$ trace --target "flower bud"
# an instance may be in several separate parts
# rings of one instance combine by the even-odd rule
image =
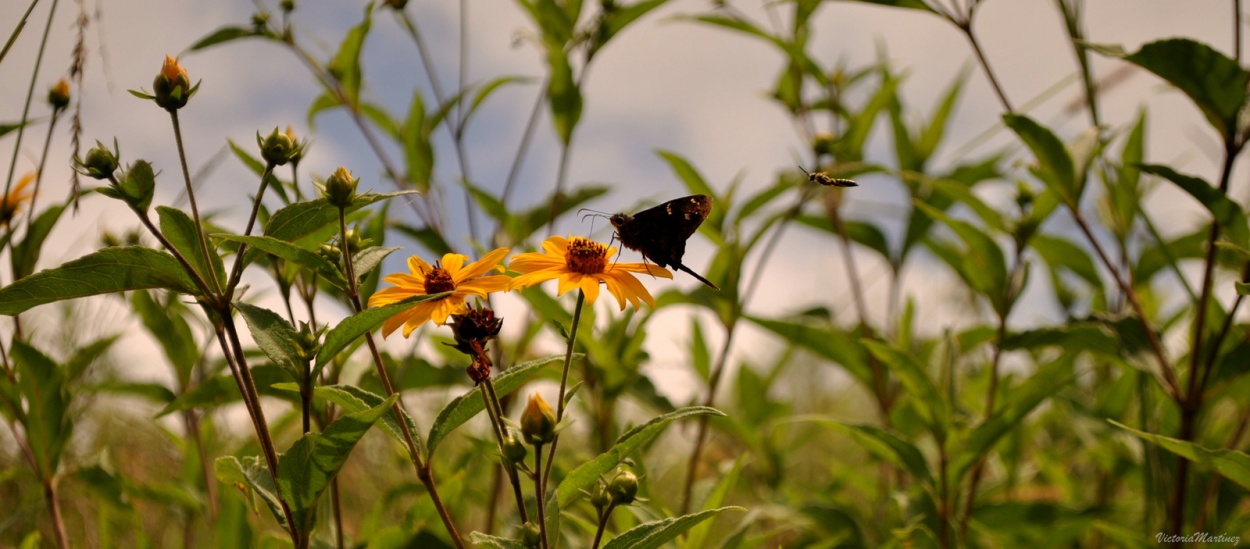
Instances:
[[[383,0],[383,6],[390,8],[396,11],[402,11],[406,6],[409,0]]]
[[[280,5],[280,9],[285,13],[289,13],[295,10],[296,5],[294,0],[281,0]]]
[[[546,401],[539,395],[535,393],[530,398],[526,407],[521,416],[521,431],[528,443],[536,446],[550,442],[554,439],[557,420],[553,411]]]
[[[97,140],[97,146],[89,150],[84,160],[75,159],[75,164],[79,173],[98,180],[108,179],[113,176],[119,166],[117,145],[115,140],[114,150],[111,150]]]
[[[253,30],[258,33],[263,33],[268,26],[270,19],[270,15],[268,11],[261,10],[252,14],[251,19]]]
[[[271,165],[282,166],[290,162],[297,153],[299,145],[293,138],[291,134],[280,132],[276,126],[271,134],[262,139],[257,132],[257,142],[260,149],[262,158]]]
[[[292,127],[288,125],[285,132],[289,139],[296,145],[289,158],[289,162],[297,165],[302,158],[308,145],[308,141],[300,141],[297,136]]]
[[[340,248],[334,243],[321,243],[317,252],[320,256],[337,265],[340,263],[342,255]]]
[[[520,527],[522,544],[527,547],[534,548],[539,547],[542,535],[540,527],[536,524],[531,522],[526,522]]]
[[[508,462],[513,464],[520,463],[526,458],[528,451],[526,446],[516,437],[509,433],[504,437],[501,451],[503,456]]]
[[[627,505],[635,501],[639,485],[638,477],[633,472],[626,470],[621,470],[608,484],[607,492],[610,495],[612,504],[617,505]]]
[[[464,314],[452,314],[450,323],[455,341],[455,348],[465,354],[476,357],[491,339],[496,338],[501,329],[503,318],[495,316],[494,311],[490,308],[471,308]]]
[[[321,345],[319,340],[326,327],[314,331],[308,323],[300,321],[297,338],[293,342],[299,359],[306,361],[311,361],[316,355],[320,349]]]
[[[199,86],[193,88],[186,70],[178,63],[177,58],[167,55],[161,70],[153,81],[153,98],[157,105],[171,112],[175,111],[183,107]]]
[[[47,99],[55,112],[63,109],[69,105],[71,98],[71,94],[68,81],[63,78],[50,88]]]
[[[360,179],[353,178],[350,172],[344,167],[339,167],[320,187],[322,194],[330,204],[342,208],[349,207],[356,196],[356,188]]]
[[[834,155],[836,142],[833,134],[827,131],[823,131],[817,133],[813,138],[812,143],[812,147],[818,158],[824,155]]]
[[[590,495],[589,499],[593,506],[598,509],[602,509],[608,506],[612,501],[607,489],[607,483],[600,478],[596,480],[593,490]]]

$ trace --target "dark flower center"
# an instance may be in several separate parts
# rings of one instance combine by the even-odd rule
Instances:
[[[430,295],[455,290],[455,284],[450,274],[436,262],[431,270],[425,273],[425,290],[427,295]]]
[[[569,241],[566,263],[570,271],[585,275],[599,274],[605,271],[607,264],[607,246],[584,238],[575,237]]]

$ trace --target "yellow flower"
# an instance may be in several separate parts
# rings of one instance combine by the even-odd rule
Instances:
[[[28,192],[27,189],[33,182],[37,173],[32,171],[26,174],[13,186],[8,194],[0,203],[0,226],[8,226],[18,212],[22,203],[27,201],[32,198],[34,192]]]
[[[446,297],[418,304],[388,319],[383,325],[383,337],[387,336],[400,326],[404,326],[403,334],[405,338],[427,321],[432,320],[439,325],[444,325],[452,314],[462,314],[467,311],[466,300],[469,296],[485,297],[488,293],[507,291],[510,278],[503,275],[481,276],[493,270],[503,270],[499,263],[510,251],[506,248],[501,248],[488,253],[476,262],[466,263],[467,257],[460,254],[448,253],[432,266],[415,255],[409,258],[408,264],[411,274],[399,273],[389,275],[382,280],[395,286],[381,290],[370,296],[369,307],[376,307],[395,303],[413,296],[435,294],[448,291],[454,292]]]
[[[598,298],[600,281],[605,283],[609,292],[615,297],[623,311],[627,301],[638,308],[640,300],[654,307],[654,299],[648,291],[631,273],[645,273],[664,278],[672,278],[672,274],[666,269],[655,265],[640,263],[619,263],[609,260],[617,253],[616,249],[582,237],[568,238],[553,236],[542,243],[543,253],[519,253],[510,263],[509,268],[524,274],[512,280],[511,289],[521,288],[558,278],[558,296],[576,288],[582,290],[588,303],[593,303]]]

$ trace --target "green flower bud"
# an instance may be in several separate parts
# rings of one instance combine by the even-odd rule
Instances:
[[[502,455],[508,462],[513,464],[520,463],[527,457],[528,449],[518,438],[509,433],[503,440],[502,449]]]
[[[71,98],[71,94],[68,81],[62,78],[49,90],[47,100],[56,112],[65,108],[69,105]]]
[[[262,139],[257,132],[257,142],[260,149],[262,158],[267,162],[276,166],[281,166],[287,164],[297,155],[300,145],[293,138],[291,134],[281,133],[276,126],[272,133]]]
[[[340,208],[349,207],[356,196],[356,188],[360,179],[353,178],[350,172],[344,167],[339,167],[319,188],[329,203]]]
[[[109,149],[97,140],[97,146],[89,150],[84,160],[75,159],[74,162],[78,172],[89,177],[99,180],[108,179],[113,176],[119,166],[117,145],[115,140],[114,150]]]
[[[607,489],[607,484],[601,478],[596,481],[593,490],[590,495],[590,502],[598,509],[602,509],[608,506],[612,501]]]
[[[157,105],[171,112],[175,111],[183,107],[198,88],[198,85],[193,88],[186,70],[178,63],[177,58],[167,55],[161,70],[153,81],[153,98]]]
[[[541,542],[541,538],[542,534],[539,526],[531,522],[526,522],[520,527],[522,543],[527,547],[535,548],[539,546]]]
[[[622,470],[616,475],[608,485],[607,491],[611,498],[612,503],[616,505],[627,505],[635,501],[639,485],[638,477],[633,472],[626,470]]]
[[[521,416],[521,431],[528,443],[536,446],[551,442],[555,438],[556,417],[554,412],[545,400],[539,394],[532,394],[526,407]]]
[[[296,5],[294,0],[281,0],[280,4],[280,8],[284,13],[289,13],[295,10]]]

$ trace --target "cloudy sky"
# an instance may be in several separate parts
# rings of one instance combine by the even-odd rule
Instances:
[[[711,11],[711,2],[674,0],[624,32],[596,60],[586,82],[584,110],[570,165],[570,184],[611,183],[615,191],[593,206],[609,211],[646,201],[659,202],[685,193],[655,149],[670,150],[687,158],[718,188],[739,177],[745,187],[762,188],[792,166],[805,149],[784,113],[766,95],[783,59],[765,43],[682,18]],[[120,141],[124,162],[144,157],[164,171],[157,203],[173,203],[181,188],[167,115],[125,91],[150,86],[165,54],[179,54],[192,79],[204,81],[199,94],[181,115],[191,164],[200,168],[221,151],[227,139],[251,147],[256,132],[289,125],[315,140],[305,173],[322,177],[342,164],[361,177],[366,188],[389,190],[378,164],[357,131],[339,114],[326,115],[311,129],[304,114],[319,89],[289,51],[255,40],[184,54],[190,44],[220,26],[247,24],[257,5],[246,1],[83,0],[92,19],[86,42],[89,54],[83,101],[85,140]],[[866,66],[883,55],[909,75],[903,89],[910,108],[926,114],[960,69],[971,66],[972,56],[964,38],[940,18],[920,12],[830,1],[818,11],[810,52],[824,65]],[[467,1],[468,82],[482,82],[501,75],[531,76],[535,83],[504,88],[483,109],[465,137],[472,176],[486,189],[501,188],[545,68],[540,54],[529,40],[531,25],[514,3],[503,0]],[[1014,105],[1021,106],[1074,74],[1075,66],[1058,13],[1051,1],[995,0],[981,6],[975,28]],[[1186,171],[1214,179],[1215,137],[1185,98],[1150,75],[1136,72],[1104,98],[1106,124],[1117,130],[1133,120],[1140,108],[1150,108],[1149,161],[1178,163]],[[1152,0],[1097,0],[1087,5],[1087,34],[1093,42],[1120,44],[1131,51],[1147,41],[1176,36],[1194,37],[1228,53],[1232,39],[1229,3]],[[775,313],[819,305],[831,306],[845,320],[854,317],[839,253],[809,251],[829,241],[793,229],[765,271],[765,289],[753,309]],[[405,112],[412,90],[428,86],[411,43],[391,14],[379,9],[365,51],[366,96],[398,113]],[[332,55],[345,31],[362,19],[364,2],[300,2],[293,21],[302,43],[322,60]],[[408,7],[430,46],[444,89],[457,80],[461,2],[421,1]],[[18,119],[51,0],[42,0],[0,70],[0,123]],[[937,165],[951,165],[961,147],[997,126],[1001,109],[979,69],[975,69],[950,126],[948,145],[939,151]],[[55,236],[60,244],[45,259],[45,268],[89,252],[100,229],[120,231],[135,225],[125,211],[98,197]],[[514,207],[533,206],[554,184],[558,153],[549,119],[544,117],[523,170]],[[254,189],[256,179],[229,157],[200,181],[203,206],[242,218],[247,208],[239,199]],[[850,215],[899,223],[905,196],[896,180],[877,175],[847,195]],[[76,3],[61,0],[36,86],[38,96],[67,71]],[[1027,112],[1068,139],[1085,129],[1087,117],[1062,114],[1080,93],[1070,84]],[[1165,190],[1149,206],[1166,217],[1165,232],[1192,228],[1200,217],[1192,203]],[[59,198],[67,190],[69,143],[64,131],[55,137],[44,197]],[[24,138],[14,170],[19,174],[33,169],[44,130],[38,127]],[[26,9],[27,1],[0,1],[0,30],[7,31]],[[451,188],[458,173],[449,148],[439,150],[438,180]],[[750,1],[730,3],[765,25],[765,6],[780,8],[787,3]],[[872,161],[888,162],[890,142],[878,131],[867,153]],[[911,277],[918,289],[953,278],[938,267]],[[687,262],[699,268],[711,254],[706,241],[694,237]],[[1024,310],[1013,319],[1025,325],[1053,314],[1054,310]],[[463,199],[454,190],[446,196],[451,218],[463,218]],[[920,305],[931,313],[942,309],[944,299],[922,291]],[[873,310],[885,310],[885,286],[869,286]],[[1120,62],[1096,58],[1095,71],[1104,77],[1121,67]],[[686,336],[678,329],[654,344],[678,348]],[[983,155],[1004,142],[1001,132],[970,154]],[[0,138],[6,169],[15,134]],[[866,259],[860,263],[870,280],[884,268]],[[559,231],[585,231],[579,221],[569,220]],[[1232,192],[1244,198],[1247,186],[1237,178]],[[921,313],[932,321],[934,330],[949,319]],[[459,224],[453,242],[463,246],[464,226]],[[696,282],[679,275],[679,283],[692,287]],[[823,290],[812,303],[812,287]]]

